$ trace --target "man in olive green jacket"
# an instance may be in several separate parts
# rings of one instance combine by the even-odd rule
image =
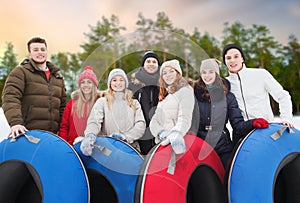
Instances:
[[[29,59],[26,59],[9,74],[4,87],[2,97],[3,104],[2,105],[4,112],[11,129],[9,136],[16,136],[20,133],[24,133],[28,130],[38,129],[58,133],[60,122],[66,102],[66,97],[65,86],[63,78],[60,74],[59,69],[47,60],[47,44],[45,40],[37,37],[38,38],[32,38],[27,44],[29,55]]]

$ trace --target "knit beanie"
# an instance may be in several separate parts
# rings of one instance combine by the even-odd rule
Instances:
[[[160,61],[157,54],[156,55],[153,51],[149,51],[145,53],[142,60],[142,66],[144,66],[144,64],[147,58],[152,57],[156,59],[158,63],[158,65],[160,65]]]
[[[182,72],[179,61],[175,59],[167,61],[165,61],[162,65],[160,71],[160,75],[162,75],[162,72],[164,68],[169,67],[174,68],[176,70],[182,75]]]
[[[221,62],[218,60],[214,58],[209,58],[211,59],[206,59],[201,61],[200,72],[201,74],[203,70],[214,70],[219,76],[219,69]]]
[[[78,86],[80,86],[81,81],[84,79],[89,79],[94,83],[97,88],[98,88],[98,80],[96,75],[93,71],[93,67],[89,66],[85,66],[84,69],[84,70],[80,75],[78,81]]]
[[[129,82],[128,84],[128,79],[126,73],[121,69],[117,68],[112,70],[111,70],[108,77],[107,83],[107,87],[110,87],[110,85],[112,78],[118,75],[118,76],[122,76],[124,78],[125,82],[125,85],[127,89]]]
[[[225,64],[225,54],[226,54],[228,50],[233,49],[233,48],[238,50],[240,52],[243,59],[244,61],[245,59],[244,53],[241,47],[235,44],[229,44],[225,46],[222,53],[223,61]]]

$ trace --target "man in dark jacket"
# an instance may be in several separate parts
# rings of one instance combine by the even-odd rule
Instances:
[[[146,123],[146,129],[143,137],[139,140],[140,148],[142,154],[146,155],[149,151],[155,144],[154,142],[154,138],[151,133],[148,127],[151,119],[155,111],[155,109],[158,103],[159,87],[158,85],[160,61],[156,53],[152,51],[147,51],[144,55],[142,59],[142,66],[138,68],[136,72],[132,74],[130,83],[128,88],[133,92],[135,98],[140,102],[143,112]]]
[[[38,129],[58,133],[60,121],[66,102],[66,97],[65,86],[63,78],[60,74],[59,69],[47,60],[47,44],[44,39],[37,37],[38,38],[33,38],[26,44],[29,52],[29,59],[26,59],[9,74],[4,87],[2,97],[3,102],[2,107],[8,122],[11,127],[11,131],[9,136],[16,136],[20,133],[24,133],[28,130]]]

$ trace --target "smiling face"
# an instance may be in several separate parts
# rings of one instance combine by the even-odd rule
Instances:
[[[216,77],[216,72],[214,70],[210,69],[204,69],[206,70],[202,70],[201,75],[201,77],[203,81],[206,85],[211,86],[214,84]]]
[[[111,80],[110,85],[113,91],[117,92],[121,92],[125,90],[126,83],[123,77],[121,76],[118,75],[114,76]]]
[[[45,65],[47,58],[48,53],[47,52],[47,48],[45,44],[43,43],[31,43],[29,49],[29,57],[33,59],[38,65]]]
[[[82,79],[80,83],[80,89],[85,97],[86,99],[87,97],[87,96],[91,95],[93,86],[94,85],[92,81],[91,80],[86,78],[87,79]]]
[[[241,54],[238,49],[232,48],[233,49],[229,49],[225,55],[225,63],[229,71],[229,72],[233,73],[237,73],[238,72],[242,69],[244,60]]]
[[[156,58],[152,57],[148,57],[145,61],[144,64],[144,68],[149,74],[153,74],[157,72],[158,70],[158,62]]]
[[[178,72],[173,68],[169,66],[168,66],[164,68],[162,72],[162,78],[164,82],[168,85],[172,85],[176,79],[177,77]]]

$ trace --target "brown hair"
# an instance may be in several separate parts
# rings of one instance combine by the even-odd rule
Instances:
[[[159,81],[159,90],[160,88],[159,95],[159,101],[162,101],[169,93],[172,94],[174,93],[182,87],[185,86],[189,85],[188,81],[184,78],[183,78],[181,74],[176,70],[177,76],[174,82],[171,86],[167,86],[167,85],[164,81],[162,77],[163,76],[160,76]]]
[[[209,91],[201,77],[195,82],[194,87],[197,88],[204,90],[203,91],[203,95],[202,93],[203,98],[207,99],[211,98],[210,97]],[[226,96],[229,90],[229,86],[228,81],[227,81],[223,78],[218,77],[220,80],[218,81],[222,82],[222,84],[224,91],[224,92]],[[217,79],[216,77],[216,82],[217,80]]]
[[[27,48],[30,53],[30,45],[33,43],[41,43],[45,44],[46,48],[47,46],[47,44],[45,39],[39,37],[35,37],[31,39],[30,39],[27,44]]]

